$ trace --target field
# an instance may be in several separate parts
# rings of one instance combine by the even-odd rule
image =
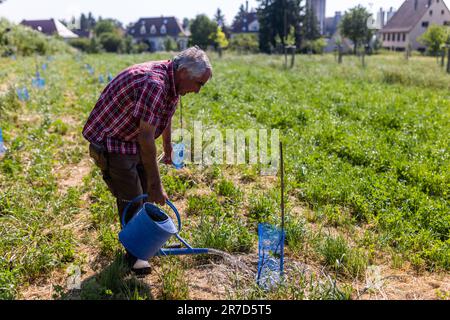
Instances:
[[[257,222],[279,223],[279,178],[259,176],[258,166],[242,165],[189,166],[180,172],[161,166],[164,187],[184,216],[183,236],[196,246],[212,247],[230,253],[237,261],[205,256],[152,259],[155,272],[144,280],[128,275],[121,260],[122,250],[117,238],[119,228],[114,201],[89,157],[81,129],[105,84],[99,83],[98,75],[116,74],[129,65],[143,61],[170,58],[171,54],[123,56],[105,55],[80,56],[60,55],[48,61],[46,57],[0,59],[0,122],[8,152],[0,162],[0,299],[314,299],[450,299],[450,79],[432,58],[415,57],[407,62],[402,55],[386,54],[368,58],[364,69],[356,57],[345,57],[344,64],[338,66],[333,56],[298,56],[294,69],[283,70],[283,57],[258,55],[226,55],[221,59],[211,53],[214,70],[213,79],[200,94],[184,97],[184,119],[189,130],[195,121],[201,121],[205,127],[220,129],[279,129],[286,148],[287,224],[286,281],[280,288],[267,292],[258,289],[254,280],[257,263]],[[45,61],[49,69],[40,72],[47,82],[45,89],[30,89],[31,77]],[[19,102],[14,87],[28,84],[31,99],[27,102]],[[82,281],[81,290],[67,285],[76,278]],[[96,70],[91,76],[85,67],[87,62]],[[176,113],[174,123],[180,121]]]

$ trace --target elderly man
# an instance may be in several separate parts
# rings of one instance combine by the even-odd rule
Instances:
[[[166,61],[149,62],[132,66],[120,73],[104,90],[84,126],[83,135],[90,143],[89,151],[96,164],[102,170],[103,178],[112,194],[116,197],[120,222],[125,207],[131,200],[140,195],[148,193],[148,202],[164,205],[167,200],[167,196],[162,185],[157,162],[157,149],[154,141],[162,134],[165,163],[171,162],[172,156],[171,131],[171,119],[175,112],[180,96],[190,93],[198,93],[212,76],[212,67],[206,54],[196,46],[182,52],[172,60]],[[127,252],[126,259],[133,271],[138,274],[147,274],[151,271],[148,261],[139,260]],[[143,203],[137,203],[130,211],[134,214]],[[126,221],[131,220],[132,214],[127,214]]]

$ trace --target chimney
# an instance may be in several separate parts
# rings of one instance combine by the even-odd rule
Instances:
[[[248,11],[249,5],[248,0],[246,2],[246,13],[250,12]]]

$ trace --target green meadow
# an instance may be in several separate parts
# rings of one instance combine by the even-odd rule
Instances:
[[[193,121],[201,121],[205,127],[220,129],[278,129],[285,147],[286,185],[287,190],[286,255],[289,261],[305,261],[324,268],[336,282],[325,283],[293,272],[280,290],[268,293],[259,291],[251,281],[234,286],[229,298],[347,299],[355,297],[353,283],[362,280],[369,265],[387,265],[395,269],[410,268],[418,272],[450,272],[450,75],[444,73],[435,59],[416,56],[407,61],[402,54],[384,54],[368,57],[364,69],[357,57],[344,57],[344,64],[338,65],[333,55],[313,56],[297,56],[295,68],[283,69],[284,58],[280,56],[225,54],[222,59],[211,53],[214,76],[199,94],[183,97],[183,117],[186,128],[193,131]],[[117,237],[119,227],[114,200],[102,180],[99,172],[89,160],[86,142],[81,135],[83,125],[105,85],[99,82],[98,75],[116,74],[131,64],[172,57],[169,53],[149,55],[57,55],[49,62],[46,57],[0,58],[0,124],[8,151],[0,163],[0,299],[23,298],[31,286],[58,278],[61,286],[54,286],[54,298],[69,298],[64,281],[56,274],[64,274],[67,266],[78,265],[82,271],[90,268],[94,259],[102,266],[93,277],[84,281],[75,298],[98,299],[183,299],[192,297],[186,275],[192,267],[214,258],[196,257],[156,259],[160,288],[155,294],[139,279],[126,277],[120,258],[122,250]],[[162,166],[163,184],[170,197],[182,208],[184,227],[182,235],[194,245],[222,250],[232,255],[252,257],[257,251],[257,222],[280,223],[279,179],[261,176],[257,165],[218,165],[201,167],[191,163],[186,170],[178,171]],[[48,63],[48,69],[40,71],[47,85],[44,89],[31,88],[31,78],[42,63]],[[25,84],[30,91],[30,100],[24,103],[17,98],[16,88]],[[86,62],[96,70],[91,76],[85,67]],[[174,128],[179,128],[179,111],[174,118]]]

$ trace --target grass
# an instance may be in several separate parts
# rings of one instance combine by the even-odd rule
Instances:
[[[363,276],[368,264],[368,260],[364,252],[364,251],[356,249],[350,247],[345,239],[340,236],[335,237],[326,237],[322,242],[318,248],[318,252],[322,257],[325,264],[327,266],[337,273],[348,276],[357,277]]]
[[[294,70],[282,70],[283,57],[262,55],[242,56],[225,55],[221,60],[211,54],[215,76],[199,95],[188,96],[184,98],[186,126],[191,132],[194,119],[202,121],[205,128],[238,129],[278,128],[285,144],[287,189],[290,200],[309,208],[307,220],[288,211],[286,225],[288,252],[296,258],[313,251],[323,265],[341,280],[360,276],[374,255],[383,250],[393,257],[391,264],[399,268],[409,262],[419,271],[450,271],[450,153],[448,148],[450,144],[450,77],[441,71],[432,58],[414,57],[407,63],[400,55],[384,55],[369,57],[367,67],[363,70],[356,58],[347,57],[343,65],[336,64],[332,56],[299,56]],[[168,53],[153,55],[85,55],[78,60],[71,55],[58,55],[41,74],[48,84],[42,91],[29,86],[36,66],[47,60],[43,57],[19,58],[15,61],[0,57],[0,80],[7,86],[0,89],[0,123],[8,151],[0,163],[0,299],[20,298],[22,287],[48,276],[51,271],[62,269],[82,255],[77,245],[81,237],[98,250],[100,254],[110,260],[121,250],[117,241],[118,219],[114,200],[103,182],[99,170],[93,169],[78,186],[60,189],[61,180],[87,157],[87,144],[80,134],[83,125],[104,86],[98,82],[98,77],[89,75],[83,64],[90,63],[97,74],[116,73],[133,63],[169,58]],[[189,172],[162,169],[163,183],[170,197],[180,201],[186,199],[188,219],[183,234],[197,246],[212,247],[234,253],[253,252],[257,240],[254,226],[256,222],[277,222],[279,201],[276,191],[251,187],[259,178],[255,165],[239,169],[239,185],[229,178],[230,167],[215,165]],[[104,282],[99,278],[91,283],[85,295],[103,298],[149,298],[139,286],[130,285],[125,289],[109,285],[109,275]],[[349,292],[325,282],[319,285],[316,278],[307,291],[291,288],[287,297],[346,298]],[[29,87],[31,99],[26,103],[18,101],[13,86]],[[88,217],[88,230],[75,230],[71,225],[83,215]],[[173,296],[185,298],[184,289],[171,289],[169,274],[167,292],[180,290]],[[338,235],[324,237],[320,230],[325,227],[333,229]],[[363,237],[352,233],[357,227],[367,230]],[[207,189],[207,195],[193,196],[199,188]],[[111,274],[122,273],[117,265]],[[280,292],[269,297],[283,297]],[[173,124],[179,121],[177,112]]]

